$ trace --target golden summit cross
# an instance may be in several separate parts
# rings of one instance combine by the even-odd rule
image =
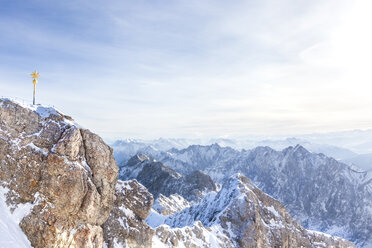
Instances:
[[[35,99],[36,87],[37,81],[40,77],[40,75],[35,69],[35,71],[31,73],[31,77],[33,78],[33,86],[34,84],[33,93],[33,105],[35,105]]]

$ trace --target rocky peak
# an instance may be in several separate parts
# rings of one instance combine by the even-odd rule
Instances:
[[[104,143],[100,137],[76,124],[71,118],[50,107],[27,105],[8,99],[0,99],[0,184],[7,189],[6,197],[9,208],[16,209],[21,205],[28,204],[31,208],[20,221],[19,225],[31,243],[32,247],[65,247],[69,246],[82,247],[102,247],[103,243],[102,225],[108,217],[111,210],[114,199],[115,184],[118,176],[118,168],[114,159],[112,149]]]
[[[299,158],[299,159],[304,158],[308,156],[311,156],[311,153],[301,145],[297,144],[297,145],[293,147],[294,146],[289,146],[289,147],[283,150],[283,152],[286,156],[290,156],[294,157]]]

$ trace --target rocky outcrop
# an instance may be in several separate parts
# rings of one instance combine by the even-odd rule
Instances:
[[[124,180],[137,179],[142,184],[157,198],[161,194],[167,196],[174,194],[179,194],[189,201],[200,201],[207,192],[216,191],[216,186],[213,180],[207,175],[200,171],[193,171],[185,176],[182,175],[147,156],[142,153],[131,158],[125,166],[121,167],[119,174],[119,179]]]
[[[123,182],[119,180],[116,189],[115,194],[116,198],[114,202],[114,206],[107,221],[103,226],[104,234],[104,238],[108,248],[112,248],[116,247],[115,244],[119,244],[120,247],[141,248],[147,248],[152,246],[152,238],[155,233],[153,229],[144,222],[150,213],[153,202],[153,196],[148,192],[146,188],[134,180]]]
[[[40,106],[33,106],[23,105],[7,99],[0,99],[0,184],[8,189],[6,197],[9,207],[15,210],[19,204],[32,203],[31,211],[20,221],[19,225],[30,241],[33,247],[103,247],[103,234],[101,226],[109,216],[114,200],[114,192],[118,174],[118,168],[114,160],[112,149],[104,143],[100,137],[86,129],[80,127],[69,117],[52,108]]]
[[[211,236],[215,238],[214,247],[230,247],[226,241],[226,237],[234,247],[340,247],[355,247],[352,243],[343,239],[325,234],[307,230],[293,221],[282,204],[264,193],[251,183],[249,179],[241,175],[236,175],[227,180],[223,185],[221,191],[217,193],[211,193],[202,200],[199,205],[192,206],[176,214],[165,219],[164,223],[172,227],[177,229],[173,231],[161,226],[157,228],[157,235],[163,243],[172,244],[170,247],[177,247],[177,242],[171,239],[183,238],[187,232],[180,232],[179,228],[189,230],[191,226],[199,231],[191,231],[189,238],[199,239],[202,244],[206,242],[205,237]],[[196,236],[192,234],[201,233]],[[211,247],[210,243],[207,247]]]

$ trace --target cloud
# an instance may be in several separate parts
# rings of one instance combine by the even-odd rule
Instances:
[[[301,1],[206,1],[112,1],[108,4],[102,1],[35,1],[31,4],[15,0],[3,6],[0,17],[0,59],[0,94],[29,98],[31,81],[28,74],[36,68],[41,74],[38,95],[39,102],[55,105],[76,118],[79,122],[106,137],[138,137],[143,138],[209,136],[241,136],[253,133],[278,134],[337,130],[351,128],[364,128],[372,124],[372,120],[367,113],[372,106],[369,82],[371,78],[368,72],[371,38],[369,30],[371,4],[366,0],[360,0],[353,4],[348,1],[327,0]]]

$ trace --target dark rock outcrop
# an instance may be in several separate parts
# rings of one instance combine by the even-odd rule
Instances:
[[[184,176],[145,155],[140,154],[131,158],[125,166],[120,168],[119,177],[122,180],[136,179],[147,188],[154,196],[156,198],[161,194],[167,196],[174,194],[179,194],[189,201],[199,201],[207,192],[216,191],[216,186],[212,179],[207,175],[200,171],[192,171],[189,175]]]

